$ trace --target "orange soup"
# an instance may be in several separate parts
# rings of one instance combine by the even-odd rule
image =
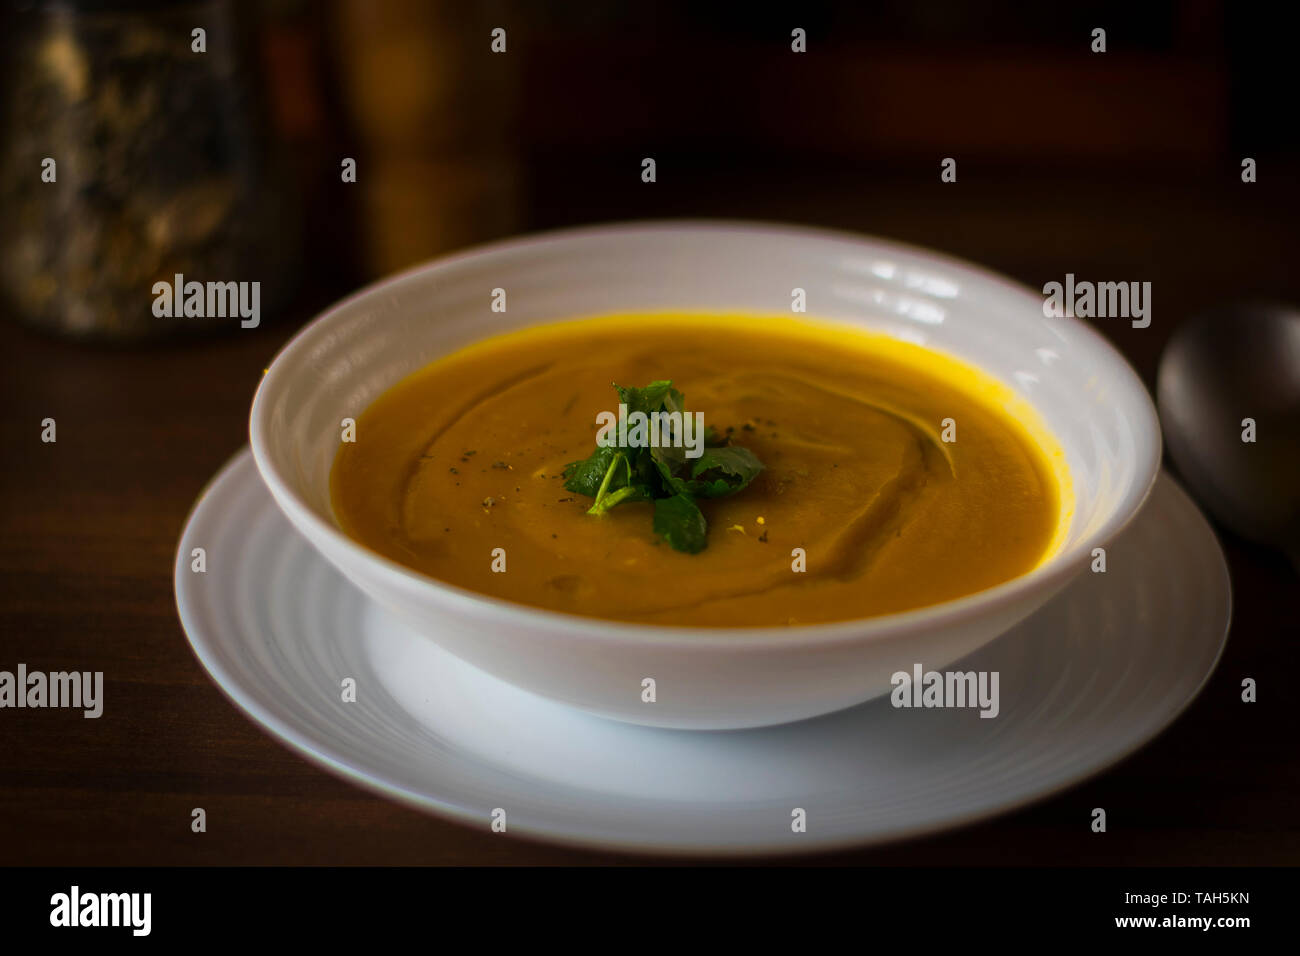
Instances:
[[[390,388],[357,418],[354,440],[341,444],[331,474],[331,499],[338,523],[353,539],[403,565],[460,588],[533,607],[611,620],[676,625],[739,626],[795,625],[855,619],[924,607],[990,588],[1028,572],[1054,551],[1068,524],[1068,478],[1060,451],[1027,404],[989,375],[939,352],[841,326],[783,318],[673,314],[616,316],[556,323],[490,338],[436,361]],[[592,497],[566,488],[565,466],[588,459],[597,447],[598,413],[618,414],[620,396],[610,385],[637,386],[670,379],[690,414],[700,413],[715,446],[745,448],[763,468],[737,493],[695,500],[707,526],[707,544],[690,554],[658,532],[658,501],[629,499],[595,516]]]

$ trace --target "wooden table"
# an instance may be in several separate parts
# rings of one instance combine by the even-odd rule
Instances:
[[[262,732],[221,694],[192,655],[176,616],[171,579],[174,550],[187,512],[211,475],[246,442],[247,408],[264,366],[315,304],[307,294],[290,320],[213,339],[106,351],[53,340],[8,323],[0,326],[0,508],[0,669],[103,670],[106,707],[98,721],[69,710],[0,711],[0,864],[576,864],[638,861],[638,857],[563,849],[443,821],[374,796],[315,767]],[[857,171],[792,178],[701,167],[652,192],[610,170],[533,168],[535,190],[526,218],[536,226],[646,215],[758,216],[836,225],[927,244],[985,263],[1037,287],[1070,271],[1096,280],[1153,280],[1153,324],[1141,331],[1120,322],[1097,322],[1152,385],[1159,351],[1177,321],[1209,302],[1262,291],[1300,302],[1294,188],[1262,173],[1260,185],[1243,187],[1229,164],[1177,180],[1166,168],[1106,180],[1062,173],[982,178],[964,174],[959,186],[940,186],[936,174],[867,174]],[[1282,558],[1222,535],[1233,575],[1235,615],[1227,651],[1204,693],[1171,729],[1114,770],[1029,809],[939,837],[809,860],[879,864],[1280,864],[1300,861],[1300,753],[1296,741],[1296,576]],[[1097,805],[1108,810],[1108,833],[1090,833],[1089,813]],[[1259,682],[1259,703],[1241,703],[1240,681],[1249,675]],[[41,443],[40,421],[56,418],[58,443]],[[193,807],[207,810],[208,832],[190,832]]]

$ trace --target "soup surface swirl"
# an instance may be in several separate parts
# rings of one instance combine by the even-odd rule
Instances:
[[[622,621],[673,625],[764,626],[824,623],[916,609],[971,594],[1027,573],[1054,550],[1068,523],[1068,478],[1059,449],[1025,403],[992,377],[944,354],[846,327],[782,318],[673,314],[616,316],[562,322],[490,338],[434,362],[387,390],[357,418],[355,441],[341,444],[331,474],[331,499],[338,524],[355,540],[403,565],[467,590],[549,610]],[[597,412],[618,410],[613,383],[637,386],[669,378],[709,426],[756,453],[766,467],[749,487],[731,497],[700,502],[709,526],[708,546],[698,554],[676,552],[650,530],[649,503],[625,503],[598,517],[586,513],[591,500],[564,490],[563,467],[593,451]]]

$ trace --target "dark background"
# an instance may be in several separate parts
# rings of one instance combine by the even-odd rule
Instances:
[[[106,709],[99,721],[59,710],[0,712],[0,864],[373,863],[588,863],[636,858],[555,848],[472,830],[389,803],[319,770],[263,734],[225,699],[192,656],[176,617],[170,580],[175,546],[187,512],[210,475],[244,444],[251,393],[279,346],[320,308],[368,280],[465,244],[563,225],[648,217],[741,217],[827,225],[914,242],[974,260],[1035,287],[1064,276],[1153,282],[1151,327],[1097,323],[1152,387],[1161,348],[1181,321],[1213,304],[1260,296],[1300,303],[1300,145],[1291,39],[1269,8],[1216,2],[1056,5],[1011,2],[796,5],[465,3],[341,0],[329,3],[201,4],[199,17],[229,11],[237,24],[264,153],[264,207],[289,200],[286,266],[252,273],[279,304],[258,329],[92,343],[28,328],[33,319],[11,303],[0,331],[0,668],[104,670]],[[1300,857],[1295,703],[1296,575],[1283,558],[1221,532],[1233,575],[1235,615],[1227,651],[1204,693],[1170,731],[1105,775],[1033,808],[939,837],[815,859],[875,863],[1295,864]],[[21,9],[5,14],[11,41],[41,12]],[[1089,811],[1107,807],[1110,833],[1090,833]],[[190,808],[207,808],[209,832],[190,833]],[[1241,678],[1259,681],[1259,703],[1240,703]],[[490,54],[488,32],[507,28],[507,54]],[[358,159],[358,183],[339,182],[343,156]],[[41,444],[39,422],[57,418],[58,444]],[[940,183],[940,159],[957,158],[958,182]],[[790,53],[790,29],[807,29],[808,53]],[[640,159],[656,158],[658,182],[641,183]],[[1107,53],[1090,53],[1092,28],[1107,29]],[[1258,160],[1258,183],[1240,181],[1244,156]],[[10,129],[25,107],[9,98]]]

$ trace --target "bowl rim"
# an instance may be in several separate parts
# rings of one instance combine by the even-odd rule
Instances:
[[[953,272],[1021,298],[1040,296],[1030,287],[970,261],[918,245],[847,230],[761,220],[684,218],[623,221],[547,230],[480,244],[429,260],[374,281],[317,313],[278,350],[254,392],[249,421],[250,444],[257,470],[280,507],[314,547],[321,550],[303,524],[382,576],[392,577],[470,615],[497,618],[493,623],[562,633],[567,637],[712,647],[757,643],[766,646],[830,644],[878,639],[955,625],[972,616],[1013,607],[1032,593],[1062,586],[1086,564],[1092,550],[1118,537],[1144,507],[1159,477],[1163,441],[1158,416],[1150,394],[1127,358],[1089,324],[1068,316],[1054,316],[1102,353],[1127,379],[1137,403],[1130,420],[1152,437],[1147,451],[1134,463],[1138,493],[1127,510],[1117,509],[1099,528],[1026,573],[996,585],[947,601],[899,612],[832,622],[789,625],[727,626],[647,624],[571,614],[497,598],[439,580],[377,553],[316,514],[277,470],[268,445],[266,415],[269,392],[279,387],[287,366],[332,327],[346,322],[352,305],[419,277],[440,273],[486,257],[524,252],[561,240],[603,239],[674,232],[763,235],[774,238],[830,240],[920,257]]]

